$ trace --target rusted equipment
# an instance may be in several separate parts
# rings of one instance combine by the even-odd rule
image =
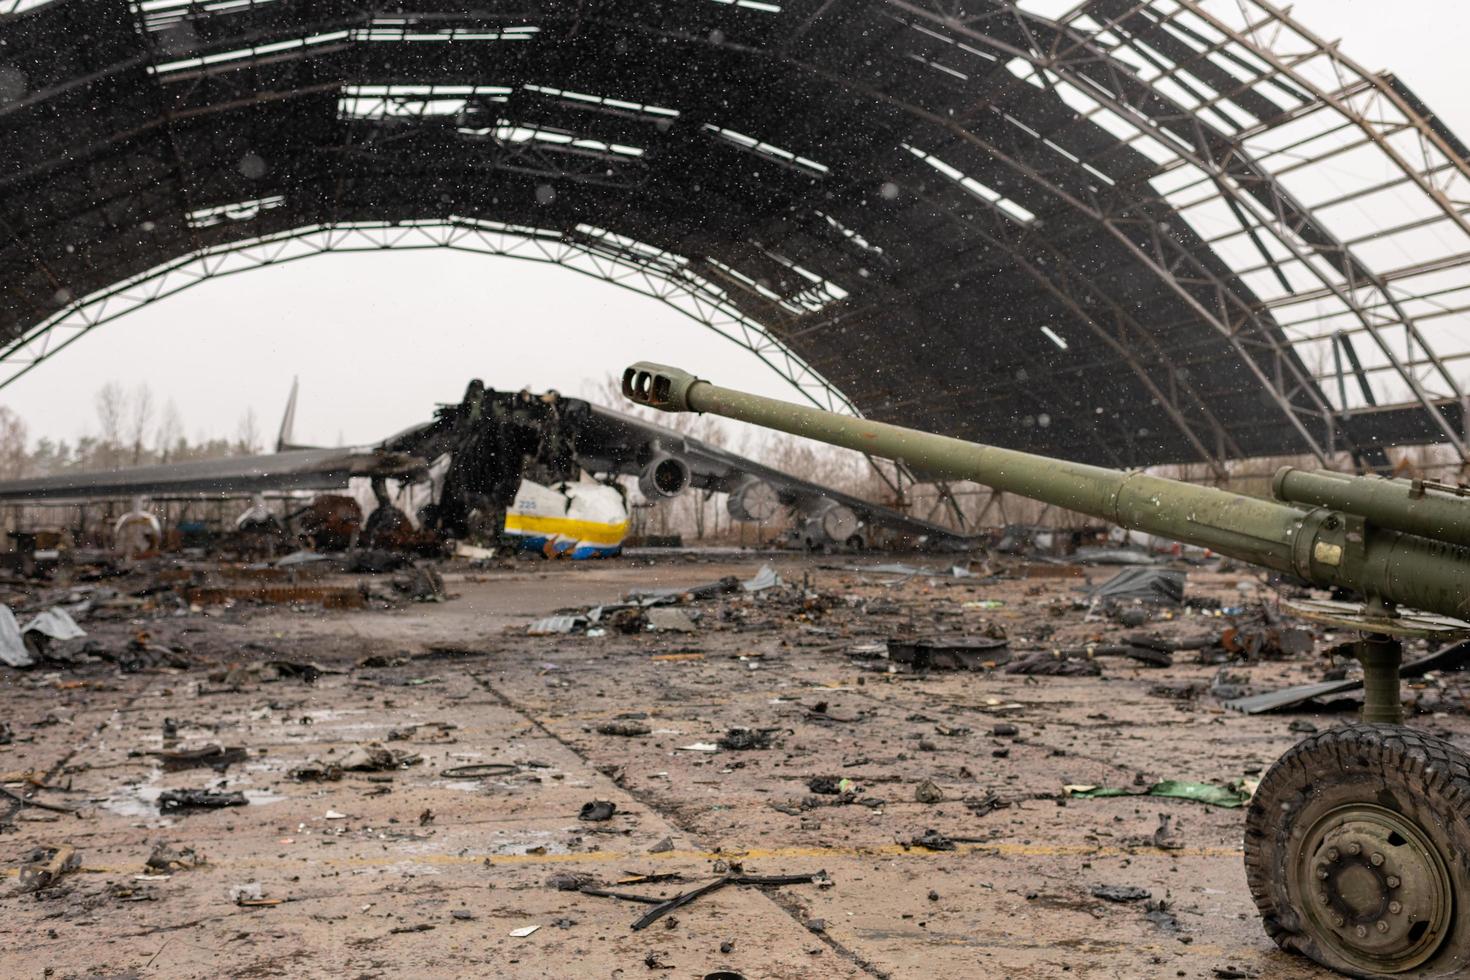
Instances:
[[[1348,588],[1367,597],[1362,605],[1317,601],[1296,603],[1297,613],[1362,634],[1354,650],[1364,667],[1364,723],[1311,737],[1294,748],[1267,773],[1248,813],[1245,850],[1247,878],[1268,932],[1280,945],[1353,976],[1441,977],[1459,974],[1470,958],[1470,821],[1470,757],[1446,742],[1404,728],[1399,683],[1403,636],[1451,639],[1470,634],[1470,624],[1449,618],[1470,615],[1470,495],[1457,487],[1285,469],[1276,476],[1273,501],[1157,477],[1064,461],[866,420],[714,386],[679,369],[644,362],[623,373],[623,393],[636,403],[671,411],[708,412],[906,463],[937,478],[965,479],[1297,576],[1321,588]]]
[[[324,550],[345,550],[355,543],[363,525],[362,509],[352,497],[334,494],[321,494],[294,516],[298,517],[302,536],[316,548]]]

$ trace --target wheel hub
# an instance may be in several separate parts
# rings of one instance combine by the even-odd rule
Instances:
[[[1296,864],[1296,888],[1306,920],[1319,941],[1355,967],[1374,972],[1393,973],[1408,970],[1430,958],[1446,936],[1452,908],[1452,893],[1448,872],[1438,852],[1418,825],[1402,815],[1375,805],[1355,804],[1336,808],[1317,821],[1303,839]]]

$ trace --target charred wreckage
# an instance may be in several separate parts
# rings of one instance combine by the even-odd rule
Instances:
[[[765,526],[787,522],[786,541],[814,550],[861,549],[872,543],[961,550],[974,540],[958,532],[811,482],[677,432],[583,400],[551,393],[497,392],[474,380],[459,403],[439,407],[433,420],[360,450],[291,447],[284,427],[279,453],[0,482],[0,503],[164,497],[257,498],[236,523],[248,538],[282,533],[281,519],[258,497],[266,492],[335,491],[287,513],[300,524],[303,536],[330,550],[356,545],[435,552],[445,541],[514,543],[524,550],[580,558],[617,554],[630,527],[627,493],[616,477],[632,476],[646,501],[668,501],[687,492],[723,493],[731,520]],[[156,518],[137,508],[118,520],[117,530],[140,529],[139,540],[119,532],[118,548],[144,552],[160,543]],[[365,480],[376,503],[364,520],[355,500],[340,493]],[[410,517],[396,501],[416,496],[424,500]]]

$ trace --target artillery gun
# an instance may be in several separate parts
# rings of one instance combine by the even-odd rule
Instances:
[[[645,407],[720,415],[913,465],[939,478],[965,479],[1296,576],[1320,588],[1341,587],[1365,596],[1363,604],[1304,600],[1293,607],[1299,614],[1361,634],[1353,649],[1363,665],[1365,696],[1361,723],[1334,728],[1298,743],[1270,768],[1252,799],[1245,828],[1245,867],[1249,888],[1274,941],[1349,976],[1454,977],[1470,971],[1470,757],[1449,743],[1404,727],[1399,674],[1404,636],[1456,641],[1470,635],[1470,524],[1470,500],[1460,487],[1284,468],[1275,476],[1273,501],[1156,477],[1069,462],[823,411],[713,385],[677,368],[641,362],[624,371],[624,396]]]

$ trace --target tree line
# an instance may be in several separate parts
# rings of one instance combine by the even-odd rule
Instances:
[[[253,409],[247,409],[240,419],[233,438],[197,433],[192,439],[187,435],[181,415],[171,398],[161,404],[147,382],[129,388],[115,381],[100,386],[93,398],[97,429],[71,440],[44,435],[32,441],[28,422],[11,408],[0,405],[0,480],[44,476],[71,471],[87,471],[254,454],[262,451],[262,438]]]

